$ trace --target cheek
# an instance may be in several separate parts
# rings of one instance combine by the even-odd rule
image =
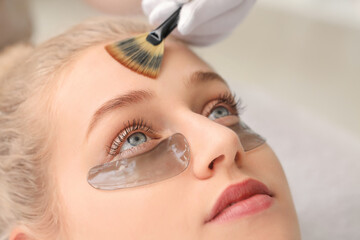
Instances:
[[[292,200],[288,183],[283,169],[277,157],[269,146],[266,144],[254,150],[247,153],[244,162],[243,161],[244,166],[251,176],[257,177],[265,183],[274,193],[279,201],[286,203],[292,204]]]
[[[266,144],[265,144],[253,150],[246,153],[242,163],[247,172],[248,171],[252,173],[250,174],[264,180],[268,184],[276,184],[272,187],[283,185],[287,185],[286,177],[283,169],[278,159],[275,154],[270,147]]]
[[[61,196],[65,212],[64,217],[68,227],[68,232],[76,239],[116,239],[121,236],[124,239],[134,239],[145,234],[156,234],[166,235],[166,232],[170,233],[177,229],[173,228],[170,232],[171,225],[179,225],[184,213],[180,207],[181,201],[180,191],[175,186],[176,182],[153,184],[151,187],[147,186],[130,189],[107,191],[98,190],[93,188],[83,179],[69,173],[66,177],[62,178],[60,184]],[[69,182],[65,179],[73,179]],[[169,226],[165,229],[164,230],[164,226]],[[141,225],[141,231],[138,230]]]

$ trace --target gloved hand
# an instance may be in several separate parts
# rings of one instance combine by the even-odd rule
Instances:
[[[177,29],[174,30],[173,34],[187,42],[194,45],[203,46],[209,45],[217,42],[229,35],[244,18],[254,4],[256,0],[142,0],[142,6],[144,13],[148,16],[150,24],[158,25],[168,18],[181,4],[184,4],[181,10]]]

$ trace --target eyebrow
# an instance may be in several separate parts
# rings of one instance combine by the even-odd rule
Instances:
[[[150,99],[154,98],[154,93],[149,91],[143,90],[134,90],[122,95],[116,97],[106,102],[94,113],[87,131],[86,138],[90,135],[90,133],[95,127],[97,123],[102,118],[108,113],[120,108],[129,106],[150,100]],[[188,80],[184,82],[186,87],[190,87],[196,85],[206,83],[210,81],[218,81],[223,83],[228,86],[224,79],[215,72],[198,71],[191,74]]]
[[[190,87],[194,85],[206,83],[212,81],[219,81],[228,86],[228,85],[224,79],[221,76],[214,72],[208,71],[198,71],[191,74],[188,81],[185,82],[185,86],[188,87]]]
[[[123,95],[118,96],[104,103],[94,114],[90,123],[86,136],[88,137],[90,133],[95,126],[97,122],[109,112],[113,111],[113,110],[128,106],[149,100],[152,98],[154,94],[152,92],[143,90],[133,90],[135,91],[130,91],[130,92]]]

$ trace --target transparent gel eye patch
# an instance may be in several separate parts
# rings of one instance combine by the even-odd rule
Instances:
[[[126,159],[122,159],[98,165],[90,169],[87,180],[90,185],[95,188],[105,190],[112,190],[135,187],[162,181],[175,176],[181,173],[188,167],[190,160],[190,147],[185,137],[181,133],[176,133],[160,142],[156,147],[149,151],[139,155]],[[251,130],[245,123],[241,122],[240,123],[229,127],[238,134],[245,151],[251,150],[263,144],[266,140]]]
[[[233,125],[228,128],[230,128],[235,132],[236,132],[244,149],[245,152],[249,151],[256,148],[265,143],[266,140],[261,136],[248,127],[243,121],[240,121],[240,123]]]
[[[176,133],[168,138],[164,139],[153,149],[145,153],[126,159],[121,159],[116,161],[110,162],[93,167],[88,174],[88,183],[95,188],[106,190],[112,190],[140,186],[157,182],[176,176],[186,169],[190,160],[190,151],[188,143],[184,136],[180,133]]]

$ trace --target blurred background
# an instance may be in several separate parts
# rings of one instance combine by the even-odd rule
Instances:
[[[231,36],[222,42],[207,48],[193,48],[196,52],[214,67],[229,83],[245,104],[247,109],[244,117],[253,127],[264,135],[279,157],[287,175],[299,216],[303,239],[360,239],[360,189],[360,79],[360,0],[259,0],[250,14]],[[0,0],[0,28],[14,30],[19,29],[20,33],[13,36],[0,36],[0,45],[3,46],[17,39],[27,39],[37,44],[85,19],[104,14],[88,6],[83,0]],[[8,18],[12,13],[21,13],[22,18]]]
[[[303,107],[346,130],[360,137],[360,0],[265,0],[258,1],[251,13],[237,29],[231,37],[211,48],[197,49],[198,53],[211,64],[229,81],[240,80],[266,89],[281,99],[297,106]],[[51,36],[55,35],[84,19],[102,14],[89,6],[81,0],[29,0],[32,16],[34,30],[31,39],[36,43],[42,42]]]
[[[360,0],[265,0],[258,1],[250,15],[245,20],[228,39],[210,48],[200,48],[195,50],[212,65],[229,81],[239,81],[268,90],[278,98],[296,106],[305,108],[327,121],[360,138],[360,38]],[[12,41],[11,37],[16,39],[25,36],[30,37],[32,42],[37,44],[63,31],[82,20],[104,14],[90,7],[83,0],[0,0],[0,28],[12,28],[14,32],[22,32],[11,36],[0,36],[0,46]],[[23,19],[17,19],[20,13]],[[4,21],[10,16],[11,20]]]

